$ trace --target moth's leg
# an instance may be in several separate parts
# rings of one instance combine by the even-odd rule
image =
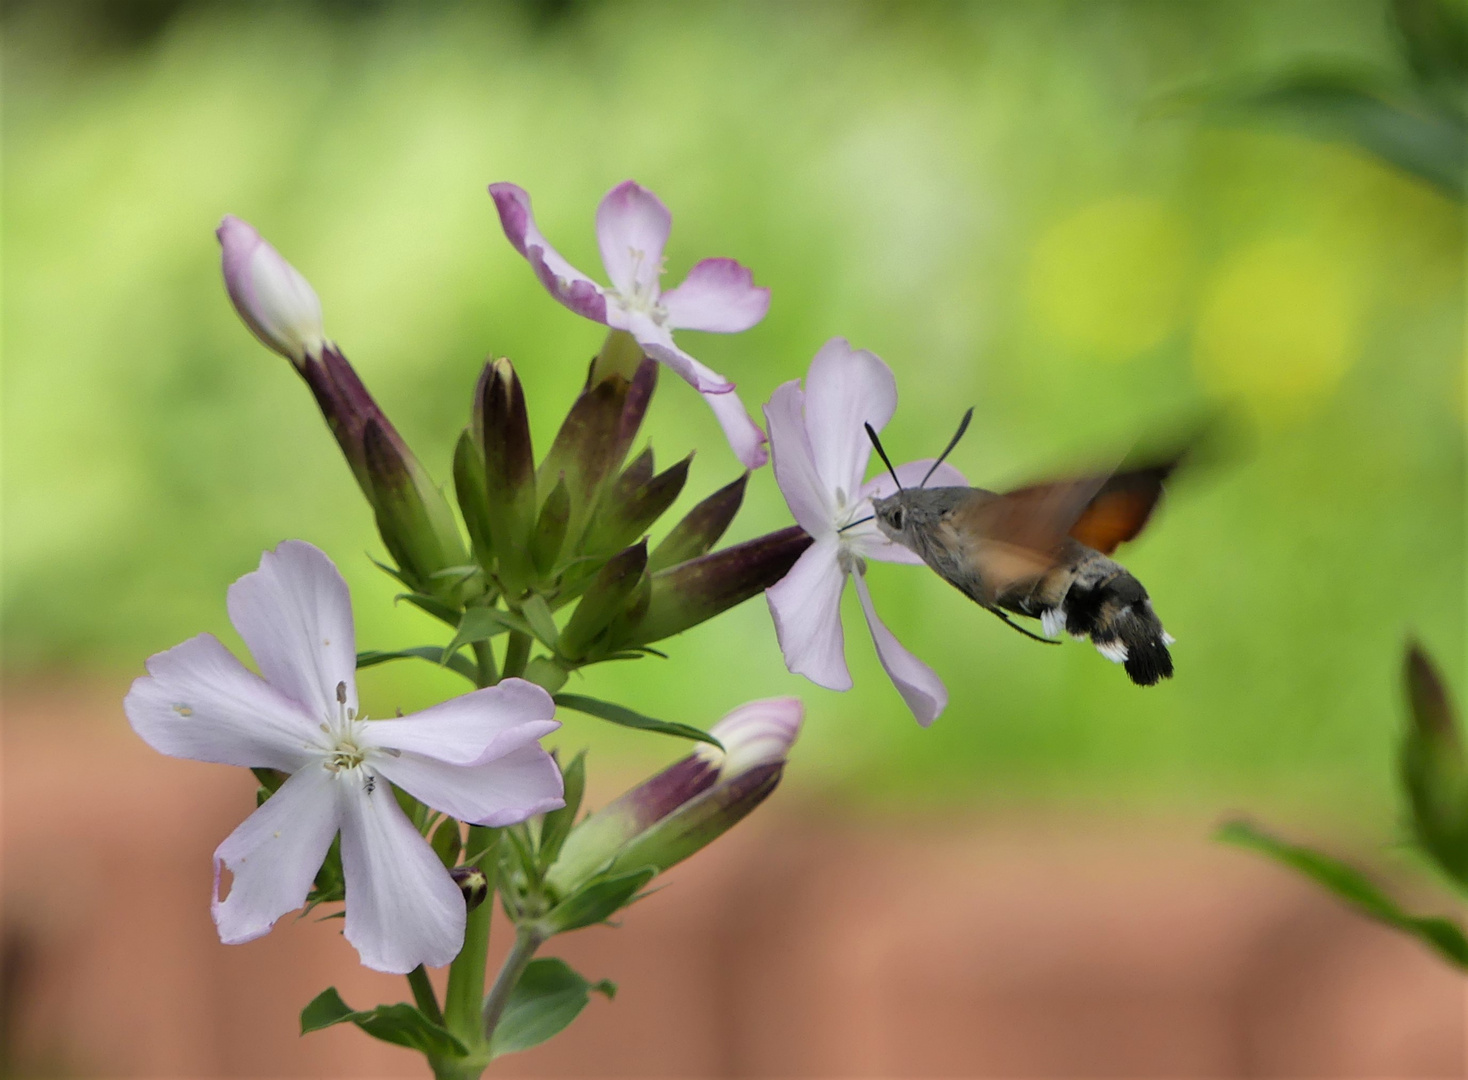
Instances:
[[[1035,641],[1050,645],[1058,645],[1062,643],[1058,640],[1047,638],[1036,634],[1013,622],[1006,612],[996,607],[990,607],[989,610],[1014,630]]]

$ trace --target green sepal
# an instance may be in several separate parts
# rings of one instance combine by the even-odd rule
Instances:
[[[548,868],[554,862],[573,826],[582,801],[585,787],[585,750],[575,755],[569,764],[562,769],[564,804],[562,808],[546,813],[542,821],[538,854],[542,869]]]
[[[1457,967],[1468,970],[1468,939],[1458,924],[1446,918],[1414,916],[1406,912],[1357,870],[1322,853],[1277,839],[1245,822],[1234,821],[1225,824],[1215,833],[1215,839],[1261,853],[1309,878],[1364,915],[1409,934],[1430,947]]]
[[[648,572],[653,573],[706,554],[722,536],[741,507],[750,473],[745,472],[736,480],[715,492],[692,508],[653,550],[649,557]]]
[[[415,589],[452,603],[458,591],[434,581],[435,572],[469,562],[453,516],[444,498],[418,464],[391,438],[380,422],[370,419],[364,427],[362,440],[364,459],[379,534],[403,574],[414,582]]]
[[[451,817],[445,816],[432,835],[431,846],[446,868],[451,868],[456,865],[462,850],[462,839],[458,821]]]
[[[615,995],[616,985],[605,979],[592,984],[559,958],[540,958],[529,962],[509,997],[490,1041],[490,1054],[492,1058],[529,1049],[546,1041],[565,1029],[580,1013],[588,1003],[591,992],[599,992],[611,1000]]]
[[[466,1057],[469,1051],[462,1042],[444,1028],[430,1021],[415,1006],[405,1003],[382,1005],[368,1011],[354,1011],[344,1002],[335,988],[331,987],[321,993],[301,1011],[300,1020],[302,1035],[345,1022],[353,1023],[366,1033],[380,1040],[409,1048],[434,1057]]]
[[[656,719],[619,705],[582,695],[557,693],[552,697],[557,706],[584,713],[624,727],[655,732],[707,743],[723,750],[722,743],[708,732],[690,725]]]
[[[490,528],[490,519],[482,455],[469,430],[465,428],[456,443],[453,460],[453,472],[457,501],[469,535],[476,560],[488,574],[495,570],[494,551]]]
[[[569,492],[563,475],[558,477],[557,481],[541,508],[531,542],[532,561],[538,573],[543,579],[552,573],[562,552],[570,519],[571,507]]]
[[[538,921],[549,935],[558,934],[605,922],[614,914],[639,899],[642,888],[657,874],[657,867],[647,866],[633,870],[594,879],[560,902]]]
[[[570,659],[580,659],[586,656],[597,637],[619,615],[641,580],[647,561],[647,546],[644,540],[628,547],[607,561],[587,588],[560,636],[560,651]]]
[[[358,652],[356,662],[357,669],[366,668],[397,659],[418,658],[449,669],[461,675],[472,682],[477,682],[477,671],[472,661],[460,654],[435,646],[423,646],[399,650],[384,651],[370,650]]]

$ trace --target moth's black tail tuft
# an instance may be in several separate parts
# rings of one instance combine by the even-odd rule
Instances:
[[[1091,586],[1073,585],[1065,599],[1066,629],[1071,635],[1089,637],[1103,655],[1122,663],[1130,679],[1138,685],[1151,686],[1174,674],[1173,662],[1167,647],[1170,640],[1152,608],[1146,591],[1135,577],[1124,570]]]

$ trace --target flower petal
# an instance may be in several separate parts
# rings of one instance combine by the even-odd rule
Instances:
[[[599,203],[596,218],[597,236],[603,262],[612,286],[625,296],[642,295],[657,296],[658,283],[661,276],[664,248],[671,229],[671,215],[662,202],[651,192],[629,179],[615,187]]]
[[[755,469],[764,465],[770,457],[764,446],[767,440],[765,433],[750,416],[743,403],[735,392],[722,393],[706,393],[702,395],[714,413],[735,455],[747,469]]]
[[[420,754],[407,752],[377,764],[381,774],[427,805],[465,822],[496,827],[513,824],[564,805],[562,776],[553,759],[538,744],[529,743],[491,761],[471,766],[451,765]]]
[[[214,854],[214,892],[211,909],[222,943],[237,944],[252,940],[268,932],[281,915],[302,906],[339,826],[338,783],[333,774],[314,762],[297,772],[223,841]],[[228,897],[219,900],[220,875],[225,867],[234,874]]]
[[[368,722],[362,729],[364,737],[371,745],[410,752],[453,765],[474,765],[498,758],[559,728],[552,698],[543,688],[520,678],[509,678],[494,686],[480,689],[401,718]]]
[[[292,539],[263,554],[259,569],[240,578],[228,590],[228,611],[232,623],[249,648],[265,680],[288,697],[301,704],[316,722],[337,716],[340,706],[337,700],[337,686],[344,683],[347,708],[357,708],[355,639],[349,589],[332,561],[312,544]]]
[[[272,767],[294,772],[313,756],[305,748],[319,736],[316,719],[305,714],[301,706],[248,670],[212,635],[202,634],[147,660],[149,675],[135,680],[123,704],[133,730],[154,749],[171,756],[248,767]]]
[[[725,750],[721,780],[740,775],[759,766],[785,761],[790,748],[799,734],[803,717],[803,704],[798,697],[783,697],[752,701],[738,707],[727,714],[710,729],[710,733],[720,740]],[[716,747],[700,746],[697,752],[718,755]]]
[[[882,665],[920,725],[927,727],[944,711],[948,700],[947,688],[930,668],[903,647],[876,615],[864,576],[859,573],[854,575],[858,595]]]
[[[462,948],[466,911],[463,896],[426,840],[413,827],[386,784],[377,784],[370,793],[364,786],[342,791],[342,856],[346,893],[345,938],[355,946],[365,967],[402,975],[419,965],[442,966],[450,962]]]
[[[326,342],[320,300],[308,281],[247,223],[232,215],[226,215],[215,233],[221,245],[222,272],[228,294],[242,320],[265,345],[301,366],[308,356],[319,357]]]
[[[924,562],[918,555],[902,545],[888,539],[871,520],[849,528],[843,534],[849,544],[864,557],[882,561],[920,566]],[[936,459],[920,459],[897,467],[897,474],[904,488],[919,486]],[[896,488],[891,475],[884,470],[862,487],[861,494],[864,499],[885,498],[894,493]],[[926,487],[968,486],[963,474],[947,463],[941,463],[933,472]],[[873,512],[869,504],[855,516],[863,517]]]
[[[787,575],[766,592],[781,649],[789,670],[805,676],[818,685],[837,690],[851,689],[852,682],[844,657],[844,638],[840,616],[840,600],[846,575],[838,563],[839,541],[832,537],[819,540],[803,553]]]
[[[733,259],[711,258],[697,263],[680,285],[662,295],[661,301],[667,313],[669,327],[728,333],[744,331],[759,323],[767,313],[770,301],[770,289],[753,285],[752,272]]]
[[[733,391],[735,385],[676,346],[670,332],[643,313],[617,311],[614,321],[623,324],[617,327],[631,333],[648,355],[662,363],[703,393],[727,393]]]
[[[872,447],[862,424],[868,423],[879,432],[895,413],[897,394],[894,376],[886,364],[870,351],[853,349],[844,337],[828,341],[814,357],[805,381],[805,420],[816,468],[829,491],[843,491],[847,503],[856,501],[856,494],[862,483]]]
[[[834,527],[830,493],[818,473],[804,418],[805,396],[797,380],[792,380],[777,388],[764,408],[776,481],[797,523],[815,538],[832,535]]]
[[[544,287],[560,302],[576,313],[601,323],[607,323],[606,302],[601,286],[575,268],[554,249],[539,231],[534,219],[528,194],[515,184],[497,183],[489,186],[489,191],[495,202],[505,234],[516,250],[527,259]]]
[[[897,467],[897,476],[904,488],[926,487],[931,488],[955,486],[968,487],[969,483],[960,471],[946,462],[934,466],[935,459],[925,458],[903,464]],[[886,498],[897,490],[891,474],[884,469],[876,475],[859,490],[863,498]],[[931,468],[933,473],[924,485],[923,481]]]

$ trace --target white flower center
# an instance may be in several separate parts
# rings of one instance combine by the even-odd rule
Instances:
[[[628,249],[631,260],[631,290],[627,292],[612,290],[612,297],[624,311],[646,314],[659,324],[665,322],[668,312],[658,301],[660,297],[659,281],[663,271],[661,263],[645,281],[642,271],[646,253],[638,249]]]

